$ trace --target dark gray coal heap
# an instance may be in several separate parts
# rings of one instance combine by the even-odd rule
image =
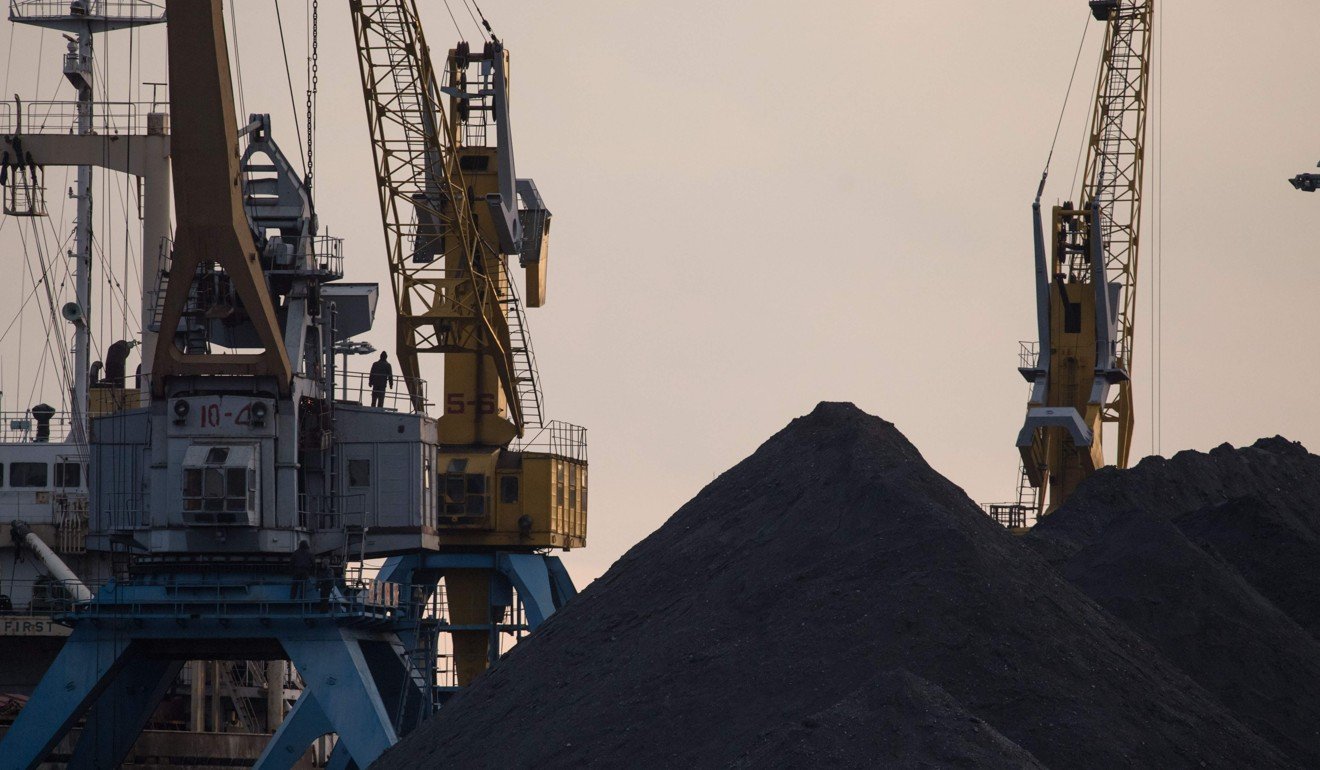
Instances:
[[[1113,522],[1089,523],[1080,512],[1057,540],[1023,541],[994,524],[954,485],[934,471],[894,426],[846,404],[825,403],[791,424],[710,485],[419,730],[383,757],[376,767],[752,766],[1023,767],[1291,767],[1309,764],[1310,749],[1283,724],[1267,724],[1228,699],[1233,684],[1164,651],[1199,621],[1214,625],[1219,616],[1195,607],[1165,635],[1159,622],[1131,623],[1075,576],[1069,561],[1105,544],[1101,535]],[[1209,569],[1198,581],[1227,613],[1256,611],[1217,638],[1216,644],[1234,644],[1241,626],[1280,621],[1249,650],[1276,685],[1297,662],[1312,642],[1297,614],[1287,630],[1283,600],[1262,604],[1267,585],[1284,595],[1290,590],[1262,565],[1260,583]],[[1176,523],[1162,534],[1185,548],[1179,555],[1199,570],[1202,555],[1219,563],[1253,562],[1252,547],[1219,548],[1242,539],[1234,523],[1207,515],[1195,532]],[[1251,494],[1253,484],[1191,494],[1184,480],[1162,480],[1157,492],[1199,510]],[[1118,570],[1144,596],[1137,572]],[[1277,703],[1286,710],[1300,695],[1289,691]],[[1287,540],[1302,555],[1314,540]],[[1283,526],[1264,514],[1252,527]],[[1269,657],[1274,644],[1283,645],[1288,657]]]
[[[1052,559],[1060,573],[1157,648],[1169,660],[1213,694],[1244,723],[1305,766],[1320,766],[1320,640],[1315,636],[1320,556],[1320,459],[1277,437],[1238,451],[1224,445],[1207,454],[1183,452],[1168,460],[1152,457],[1128,472],[1104,471],[1083,484],[1066,505],[1030,532],[1027,540]]]
[[[873,766],[937,768],[1043,768],[1035,758],[995,731],[993,727],[969,713],[942,689],[903,670],[881,673],[829,708],[760,736],[753,748],[734,763],[739,768],[783,768],[856,767],[861,757]]]

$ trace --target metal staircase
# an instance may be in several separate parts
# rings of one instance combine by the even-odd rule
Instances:
[[[503,268],[506,291],[500,300],[509,329],[510,349],[513,359],[513,380],[525,427],[539,428],[544,426],[544,407],[538,369],[527,326],[525,310],[505,264]]]
[[[255,685],[264,687],[265,681],[264,672],[257,673],[260,668],[250,661],[232,661],[220,667],[228,693],[240,726],[244,732],[252,733],[261,732],[261,726],[248,699],[238,694],[244,683],[244,674]]]

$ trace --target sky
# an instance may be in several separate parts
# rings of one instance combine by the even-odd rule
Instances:
[[[1027,386],[1016,372],[1018,343],[1035,335],[1030,204],[1051,144],[1080,44],[1080,64],[1054,158],[1046,203],[1072,199],[1102,33],[1083,0],[781,2],[777,1],[483,0],[482,9],[511,53],[512,116],[519,175],[533,177],[554,214],[548,304],[528,312],[550,416],[587,426],[591,445],[589,546],[565,557],[580,586],[598,575],[710,481],[819,400],[849,401],[896,424],[936,468],[983,502],[1012,499]],[[1285,181],[1320,161],[1320,105],[1312,96],[1320,67],[1312,49],[1320,5],[1304,0],[1272,0],[1247,13],[1225,0],[1160,0],[1134,376],[1137,417],[1134,458],[1281,435],[1320,448],[1320,410],[1311,394],[1320,369],[1317,245],[1320,197],[1296,192]],[[346,4],[326,2],[321,7],[317,196],[323,229],[344,237],[349,281],[387,281],[370,150]],[[276,137],[292,156],[298,145],[272,0],[236,0],[244,104],[274,116]],[[4,93],[55,99],[61,45],[53,34],[20,27],[1,34]],[[113,98],[149,98],[141,82],[164,80],[163,29],[107,37],[98,52],[115,68],[134,61],[134,74],[111,86]],[[462,1],[422,2],[428,42],[438,51],[479,34]],[[306,0],[279,0],[300,124],[305,85]],[[30,364],[44,341],[40,316],[0,338],[6,391],[17,392],[14,345]],[[387,300],[369,340],[387,350],[393,335]],[[13,225],[0,230],[0,252],[16,261],[23,248]],[[0,308],[22,303],[23,282],[0,284]],[[107,238],[107,264],[117,266],[135,246]],[[122,284],[136,303],[136,278]],[[437,381],[439,361],[423,368]]]

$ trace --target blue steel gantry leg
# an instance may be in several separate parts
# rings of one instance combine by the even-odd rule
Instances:
[[[353,761],[345,747],[341,744],[336,744],[326,765],[325,770],[359,770],[358,766]]]
[[[333,731],[333,726],[311,692],[303,692],[275,733],[254,766],[254,770],[289,770],[300,760],[315,740]]]
[[[282,643],[291,660],[302,676],[305,684],[304,697],[309,694],[315,698],[326,719],[354,761],[361,767],[367,767],[399,739],[360,646],[351,640],[342,637],[337,640],[322,639],[308,640],[282,639]]]
[[[494,552],[482,554],[466,553],[460,554],[430,553],[388,558],[378,574],[379,580],[401,584],[407,597],[413,586],[427,586],[434,591],[433,583],[448,569],[488,569],[512,582],[523,601],[529,628],[534,629],[577,594],[571,578],[558,557],[534,553]]]
[[[261,767],[280,768],[298,760],[317,735],[337,733],[342,753],[357,767],[366,768],[399,739],[399,724],[414,725],[430,693],[399,651],[399,609],[393,599],[361,592],[348,596],[336,592],[322,609],[289,599],[290,583],[261,574],[165,574],[103,587],[91,604],[72,613],[73,634],[0,744],[0,769],[36,768],[84,713],[89,713],[87,727],[70,763],[70,769],[113,767],[128,752],[163,691],[186,659],[224,660],[233,655],[289,657],[305,679],[304,692],[272,747],[263,754]],[[217,602],[216,595],[236,597]]]
[[[98,770],[119,767],[166,692],[178,675],[184,662],[150,657],[129,649],[122,666],[107,684],[88,711],[81,735],[68,766],[72,770],[91,768]]]
[[[570,600],[576,596],[577,592],[570,576],[559,557],[553,556],[546,556],[544,558],[554,594],[555,609],[560,609]]]
[[[130,639],[101,639],[102,635],[91,629],[76,629],[72,634],[11,727],[4,742],[4,755],[7,767],[29,770],[36,767],[83,714],[106,684],[107,675],[118,668],[130,643]]]
[[[498,572],[510,580],[517,589],[523,604],[528,627],[534,630],[556,610],[548,568],[544,557],[539,554],[500,553],[497,563]]]

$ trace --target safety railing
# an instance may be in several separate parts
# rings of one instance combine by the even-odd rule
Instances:
[[[1028,369],[1034,369],[1037,364],[1039,353],[1039,341],[1019,341],[1019,368]]]
[[[1039,360],[1040,344],[1036,341],[1019,341],[1019,367],[1023,369],[1035,369]],[[1117,363],[1121,366],[1125,364],[1127,352],[1122,339],[1108,342]]]
[[[122,584],[101,593],[94,602],[74,605],[72,610],[79,616],[115,618],[182,617],[198,616],[216,618],[264,620],[278,616],[334,615],[379,620],[391,620],[401,609],[400,585],[376,580],[347,582],[337,575],[326,574],[317,576],[258,579],[245,579],[241,584],[227,581],[172,582],[147,586]]]
[[[982,506],[988,516],[1006,528],[1025,528],[1027,524],[1027,515],[1028,511],[1026,506],[1018,503],[989,503]]]
[[[306,238],[311,252],[311,265],[310,269],[298,264],[294,266],[278,266],[268,271],[273,274],[289,274],[304,275],[310,273],[332,280],[342,278],[344,274],[343,261],[343,238],[325,235]]]
[[[71,412],[53,412],[46,424],[48,430],[42,431],[41,422],[29,412],[4,411],[0,413],[0,443],[56,443],[65,441],[70,434],[73,424],[72,420],[73,416]]]
[[[315,236],[312,242],[312,251],[314,263],[314,268],[317,272],[333,278],[342,278],[344,274],[343,259],[343,239],[326,235]]]
[[[0,112],[0,134],[79,134],[79,127],[85,105],[75,101],[24,101],[20,105],[6,104],[7,109]],[[92,133],[104,135],[138,135],[148,133],[148,114],[165,112],[164,106],[143,102],[118,102],[105,101],[90,103],[90,124]]]
[[[0,636],[35,635],[51,635],[57,632],[44,625],[16,625],[11,619],[16,616],[46,618],[71,611],[75,606],[75,587],[57,579],[44,576],[34,580],[4,580],[0,588]],[[84,581],[84,586],[94,592],[101,584]]]
[[[393,375],[392,382],[387,381],[382,386],[373,386],[369,373],[342,371],[336,372],[336,399],[340,402],[374,406],[400,412],[424,412],[425,405],[430,403],[427,397],[427,384],[425,380],[407,378],[400,375]],[[421,408],[416,408],[409,395],[410,391],[420,394],[422,403]],[[410,388],[409,383],[415,384],[416,388]]]
[[[149,2],[145,0],[9,0],[9,19],[15,22],[81,18],[114,21],[132,20],[143,21],[162,21],[166,16],[163,2]]]
[[[301,493],[299,497],[299,524],[302,528],[317,531],[341,531],[352,528],[368,529],[374,522],[367,508],[367,499],[365,494],[355,494],[328,496]]]
[[[544,452],[579,462],[587,462],[587,447],[586,428],[562,421],[555,420],[513,442],[509,448],[515,451]]]
[[[61,554],[81,554],[86,552],[86,539],[89,531],[88,500],[85,494],[75,494],[71,495],[61,494],[53,502],[56,525],[56,551]]]

